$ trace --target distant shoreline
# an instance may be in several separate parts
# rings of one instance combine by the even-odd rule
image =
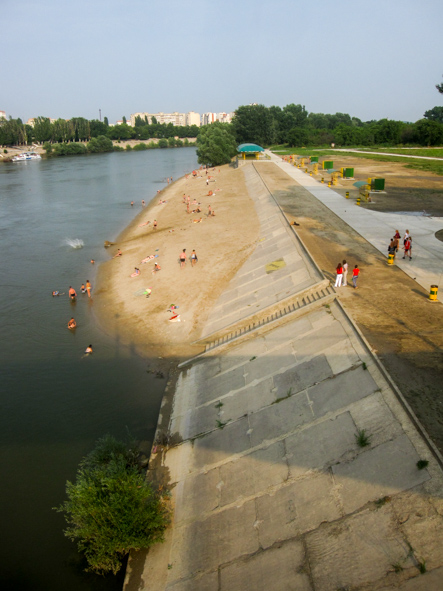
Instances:
[[[196,147],[196,138],[178,138],[183,142],[188,139],[188,144],[181,146],[159,146],[158,143],[163,138],[152,138],[145,140],[112,140],[114,151],[119,152],[142,151],[154,149],[166,149],[175,148]],[[28,152],[34,152],[38,154],[43,158],[56,158],[66,156],[82,156],[89,155],[84,153],[60,154],[54,153],[48,154],[42,145],[34,144],[30,146],[16,146],[3,148],[0,152],[0,162],[6,163],[11,162],[13,157],[21,153]],[[88,142],[83,141],[81,142],[71,142],[64,144],[53,143],[52,146],[63,145],[81,145],[86,146]],[[141,144],[148,146],[145,149],[141,148],[134,150],[134,147]],[[3,153],[5,148],[8,153]]]

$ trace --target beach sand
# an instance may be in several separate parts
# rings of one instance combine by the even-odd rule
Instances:
[[[94,307],[99,322],[106,332],[118,338],[120,342],[135,348],[136,352],[144,357],[180,361],[199,353],[203,348],[190,344],[199,336],[213,305],[230,280],[252,251],[259,236],[259,225],[254,206],[247,192],[242,171],[226,165],[208,172],[198,171],[198,177],[183,177],[164,188],[135,218],[108,250],[110,259],[100,266],[94,298]],[[184,268],[180,267],[179,256],[184,247],[188,258],[195,248],[199,262],[192,268],[189,257]],[[201,213],[187,213],[183,197],[190,195],[192,212],[194,198],[200,203]],[[175,312],[180,315],[180,322],[169,322],[172,315],[168,310],[172,304],[179,307]],[[134,204],[134,215],[141,207],[141,199],[147,197],[141,196]],[[140,261],[150,255],[159,255],[145,264]],[[209,204],[215,212],[215,216],[207,217]],[[130,278],[136,267],[140,269],[140,276]],[[161,267],[161,271],[152,273],[156,261]],[[148,299],[143,293],[148,287],[153,291]],[[112,258],[119,248],[122,252],[122,257]],[[153,220],[157,220],[157,229],[153,228]],[[207,176],[211,177],[208,187],[206,183]],[[208,190],[213,190],[214,195],[208,196]],[[201,223],[192,223],[201,217]],[[151,224],[139,226],[149,220]],[[159,200],[167,201],[160,205]]]

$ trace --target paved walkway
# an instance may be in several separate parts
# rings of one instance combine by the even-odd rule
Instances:
[[[164,544],[131,556],[124,591],[289,591],[336,591],[340,589],[394,591],[438,591],[443,575],[443,548],[440,537],[443,526],[443,472],[382,374],[377,362],[337,301],[320,307],[306,307],[304,314],[276,328],[264,327],[248,340],[230,344],[195,361],[179,375],[169,430],[178,445],[158,450],[152,460],[172,491],[173,520]],[[358,446],[356,435],[363,432],[369,436],[368,446]],[[417,468],[419,458],[430,462],[422,471]],[[278,248],[280,233],[268,238]],[[420,565],[426,565],[427,574],[420,574]],[[276,280],[275,295],[280,291]]]
[[[287,162],[283,162],[281,158],[267,151],[270,157],[270,161],[274,162],[292,178],[347,223],[387,257],[387,247],[397,228],[403,236],[405,230],[409,229],[413,240],[412,261],[402,259],[402,250],[398,253],[395,264],[402,269],[428,291],[433,283],[443,288],[443,242],[434,237],[436,231],[443,229],[443,218],[439,217],[433,218],[403,214],[379,212],[357,206],[353,200],[348,200],[332,189],[321,183]]]

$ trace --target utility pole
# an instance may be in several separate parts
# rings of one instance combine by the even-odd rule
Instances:
[[[99,109],[99,119],[101,123],[101,109]]]

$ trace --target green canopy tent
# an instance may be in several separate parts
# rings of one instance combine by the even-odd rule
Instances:
[[[258,145],[250,143],[246,143],[239,145],[237,148],[238,153],[242,155],[244,160],[246,157],[246,155],[254,155],[258,160],[258,157],[259,153],[264,152],[264,148]]]

